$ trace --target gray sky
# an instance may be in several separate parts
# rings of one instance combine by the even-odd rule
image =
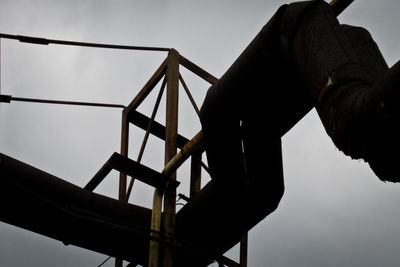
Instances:
[[[380,182],[364,162],[351,160],[336,149],[325,133],[314,110],[283,137],[283,151],[286,192],[278,210],[252,229],[249,236],[249,267],[268,266],[282,267],[301,266],[397,266],[400,261],[400,185]],[[173,47],[186,57],[216,76],[220,77],[284,1],[148,1],[88,0],[84,1],[16,0],[0,0],[0,32],[57,39],[135,45]],[[167,55],[162,52],[134,52],[55,46],[40,46],[20,43],[10,40],[2,40],[1,63],[2,93],[20,97],[27,97],[128,104]],[[84,186],[114,151],[119,151],[121,110],[73,107],[22,103],[0,104],[0,151],[80,186]],[[0,222],[0,266],[97,266],[106,256],[61,243]],[[364,26],[372,33],[390,67],[400,58],[400,37],[398,33],[400,1],[357,0],[339,18],[342,23]],[[182,90],[180,109],[180,131],[190,138],[201,128]],[[160,171],[163,162],[162,143],[152,138],[143,160],[144,164]],[[181,71],[198,104],[202,103],[208,85],[186,71]],[[130,202],[146,206],[150,206],[152,193],[146,186],[138,185]],[[117,173],[112,173],[96,192],[117,197]],[[130,137],[130,154],[135,160],[143,132],[132,129]],[[156,95],[151,95],[139,110],[149,115]],[[237,249],[233,249],[229,254],[237,260]],[[188,177],[183,169],[177,177]],[[163,112],[156,118],[163,123]],[[111,260],[106,266],[114,266]]]

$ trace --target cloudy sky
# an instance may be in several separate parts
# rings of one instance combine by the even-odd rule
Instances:
[[[286,192],[278,210],[256,226],[249,234],[249,267],[268,266],[282,267],[301,266],[398,266],[400,259],[400,185],[380,182],[364,162],[351,160],[336,149],[325,133],[315,112],[313,110],[283,138],[283,151]],[[129,1],[109,0],[60,1],[42,0],[0,0],[0,33],[37,36],[45,38],[132,45],[173,47],[186,57],[219,78],[284,1],[226,1],[133,0]],[[128,104],[166,56],[166,52],[119,51],[59,46],[39,46],[2,39],[1,44],[1,93],[21,97]],[[47,105],[15,102],[10,104],[0,104],[0,152],[12,156],[80,186],[84,186],[114,151],[119,151],[120,137],[121,109],[112,109]],[[97,266],[106,256],[71,246],[0,222],[0,266],[18,267],[27,266]],[[400,37],[398,33],[400,1],[357,0],[339,18],[342,23],[364,26],[372,33],[390,67],[400,58]],[[183,92],[180,107],[180,131],[190,139],[201,127]],[[162,141],[151,139],[142,162],[158,170],[162,170]],[[182,73],[199,106],[203,99],[208,85],[183,69]],[[148,187],[138,184],[131,199],[132,203],[150,207],[152,194]],[[112,173],[96,192],[117,197],[117,173]],[[135,159],[144,132],[131,127],[130,144],[130,156]],[[153,93],[139,110],[149,115],[155,98]],[[237,248],[227,254],[237,260]],[[162,106],[156,120],[163,122]],[[188,176],[183,169],[177,177]],[[113,266],[112,260],[104,266]]]

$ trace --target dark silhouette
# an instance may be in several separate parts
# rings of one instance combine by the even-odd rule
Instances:
[[[399,146],[395,121],[398,111],[396,106],[399,64],[389,69],[369,33],[362,28],[339,24],[333,9],[323,1],[307,1],[282,6],[229,69],[209,90],[201,109],[200,115],[212,180],[177,213],[175,239],[161,235],[161,241],[176,251],[174,266],[205,266],[238,242],[243,234],[276,209],[284,192],[281,147],[281,137],[295,125],[311,108],[316,107],[327,132],[338,148],[351,157],[366,160],[381,180],[396,182],[400,180],[395,168]],[[105,197],[80,188],[0,153],[0,220],[67,242],[143,265],[147,265],[151,210]],[[117,168],[131,171],[134,164],[122,158]],[[147,169],[142,173],[154,173]],[[160,125],[161,132],[165,129]]]
[[[389,70],[378,48],[366,29],[339,24],[331,7],[323,1],[306,1],[283,6],[278,11],[220,80],[210,88],[201,110],[201,118],[204,134],[208,144],[207,154],[213,178],[217,183],[228,184],[244,182],[258,185],[269,194],[264,194],[264,201],[275,207],[283,192],[282,176],[271,175],[270,168],[276,169],[281,156],[278,148],[281,137],[314,106],[317,110],[328,134],[340,150],[355,159],[365,159],[380,179],[395,182],[400,180],[395,164],[398,146],[395,120],[398,112],[396,106],[399,63]],[[272,151],[278,152],[272,157]]]

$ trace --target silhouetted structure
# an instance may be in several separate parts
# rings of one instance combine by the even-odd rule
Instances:
[[[131,103],[122,111],[121,153],[113,155],[86,186],[82,189],[44,172],[4,155],[0,155],[0,184],[1,220],[48,236],[69,244],[73,244],[146,266],[204,266],[215,260],[230,266],[246,266],[246,232],[277,208],[284,191],[280,138],[312,108],[316,107],[327,132],[339,149],[353,158],[364,158],[382,180],[399,181],[395,166],[397,143],[391,143],[398,131],[394,126],[397,113],[395,106],[398,64],[389,70],[374,41],[365,29],[339,24],[335,17],[352,1],[333,1],[330,6],[322,1],[306,1],[282,6],[224,75],[218,80],[170,48],[167,58]],[[177,133],[178,95],[179,82],[189,92],[179,72],[181,64],[212,84],[200,111],[194,104],[201,120],[203,130],[190,141]],[[139,164],[149,133],[165,140],[165,169],[160,173]],[[176,169],[190,156],[192,161],[191,182],[191,194],[188,203],[175,215],[176,188],[179,184],[175,176]],[[155,187],[153,210],[127,203],[134,178]],[[121,172],[119,201],[91,193],[113,168]],[[129,123],[147,130],[137,162],[128,158]],[[160,91],[151,119],[135,110],[164,76]],[[201,154],[206,149],[212,181],[200,189],[201,169]],[[165,86],[167,98],[166,126],[153,121]],[[241,265],[220,255],[242,240]],[[133,177],[128,187],[126,175]],[[12,101],[10,97],[3,96],[3,101]],[[160,209],[164,197],[164,214]]]

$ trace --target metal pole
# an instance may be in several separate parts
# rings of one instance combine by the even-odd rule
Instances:
[[[240,267],[247,267],[248,249],[248,232],[246,232],[242,237],[240,244]]]
[[[128,152],[129,132],[129,122],[127,117],[127,113],[123,109],[122,115],[121,136],[121,155],[125,157],[128,157]],[[119,200],[120,200],[124,201],[126,197],[126,193],[127,179],[126,175],[122,173],[120,173],[119,190]]]
[[[1,76],[2,72],[1,74],[2,71],[1,70],[1,44],[2,38],[0,38],[0,96],[1,94],[1,89],[2,85]]]
[[[187,159],[192,155],[194,154],[203,152],[205,148],[205,142],[202,131],[200,131],[179,151],[179,153],[174,156],[165,166],[162,172],[164,174],[168,175],[172,173],[184,163],[186,159]]]
[[[127,157],[128,155],[129,130],[129,121],[128,121],[126,109],[125,108],[122,112],[121,134],[121,155]],[[121,201],[125,201],[126,199],[127,176],[127,175],[121,172],[120,171],[119,182],[119,194],[118,199]],[[123,265],[123,260],[116,257],[115,262],[115,267],[122,267]]]
[[[160,232],[161,228],[161,213],[163,193],[159,190],[157,188],[154,192],[153,201],[152,211],[151,224],[151,229],[150,236],[153,238],[150,240],[149,257],[149,262],[148,266],[151,267],[159,267],[159,252],[160,245],[158,241],[155,240],[160,240],[160,236],[158,233]]]
[[[29,36],[16,35],[6,34],[0,33],[0,38],[4,38],[17,40],[21,42],[43,45],[55,44],[60,45],[77,46],[86,47],[99,48],[114,49],[131,50],[154,51],[169,52],[171,48],[159,47],[154,47],[136,46],[122,45],[108,44],[96,43],[82,42],[62,40],[58,40],[42,38],[35,37]]]
[[[170,50],[167,73],[166,116],[165,162],[166,165],[177,153],[178,120],[178,107],[179,85],[179,53],[175,50]],[[164,195],[164,206],[163,229],[164,234],[168,237],[174,238],[175,232],[176,195],[176,192],[166,191]],[[174,251],[169,247],[163,245],[163,267],[173,267]],[[175,171],[169,174],[171,179],[176,179],[176,173]]]
[[[190,198],[194,197],[194,195],[200,191],[201,187],[201,165],[202,153],[197,152],[199,153],[194,153],[191,158],[191,168],[190,187]]]
[[[10,103],[11,101],[26,102],[35,103],[52,104],[69,105],[84,106],[97,107],[118,108],[125,108],[125,106],[121,104],[96,103],[90,102],[67,101],[60,100],[38,99],[32,98],[28,98],[14,97],[10,95],[1,95],[0,93],[0,102],[5,102]]]
[[[159,242],[153,240],[159,240],[161,235],[157,234],[161,231],[161,214],[163,193],[156,189],[154,193],[153,200],[152,214],[151,223],[151,231],[150,235],[155,239],[150,241],[149,260],[149,267],[159,267]],[[183,162],[187,159],[193,154],[201,153],[203,147],[203,143],[204,139],[201,132],[200,132],[191,140],[167,163],[162,171],[162,174],[170,176],[172,174],[181,166]],[[174,207],[175,205],[175,198],[174,200]]]
[[[167,78],[166,109],[165,146],[165,162],[167,166],[177,153],[178,107],[179,66],[179,55],[177,51],[172,49],[168,56],[167,68],[166,72]],[[175,230],[176,193],[169,192],[164,195],[164,204],[163,231],[165,236],[173,238]],[[159,239],[159,233],[161,230],[161,215],[163,192],[156,189],[154,193],[151,223],[151,235],[154,237]],[[150,240],[149,263],[149,267],[159,267],[160,251],[160,245],[158,241]],[[173,267],[173,251],[165,246],[163,246],[163,267]],[[168,175],[172,179],[176,179],[176,168],[172,169],[164,168],[162,173]]]

